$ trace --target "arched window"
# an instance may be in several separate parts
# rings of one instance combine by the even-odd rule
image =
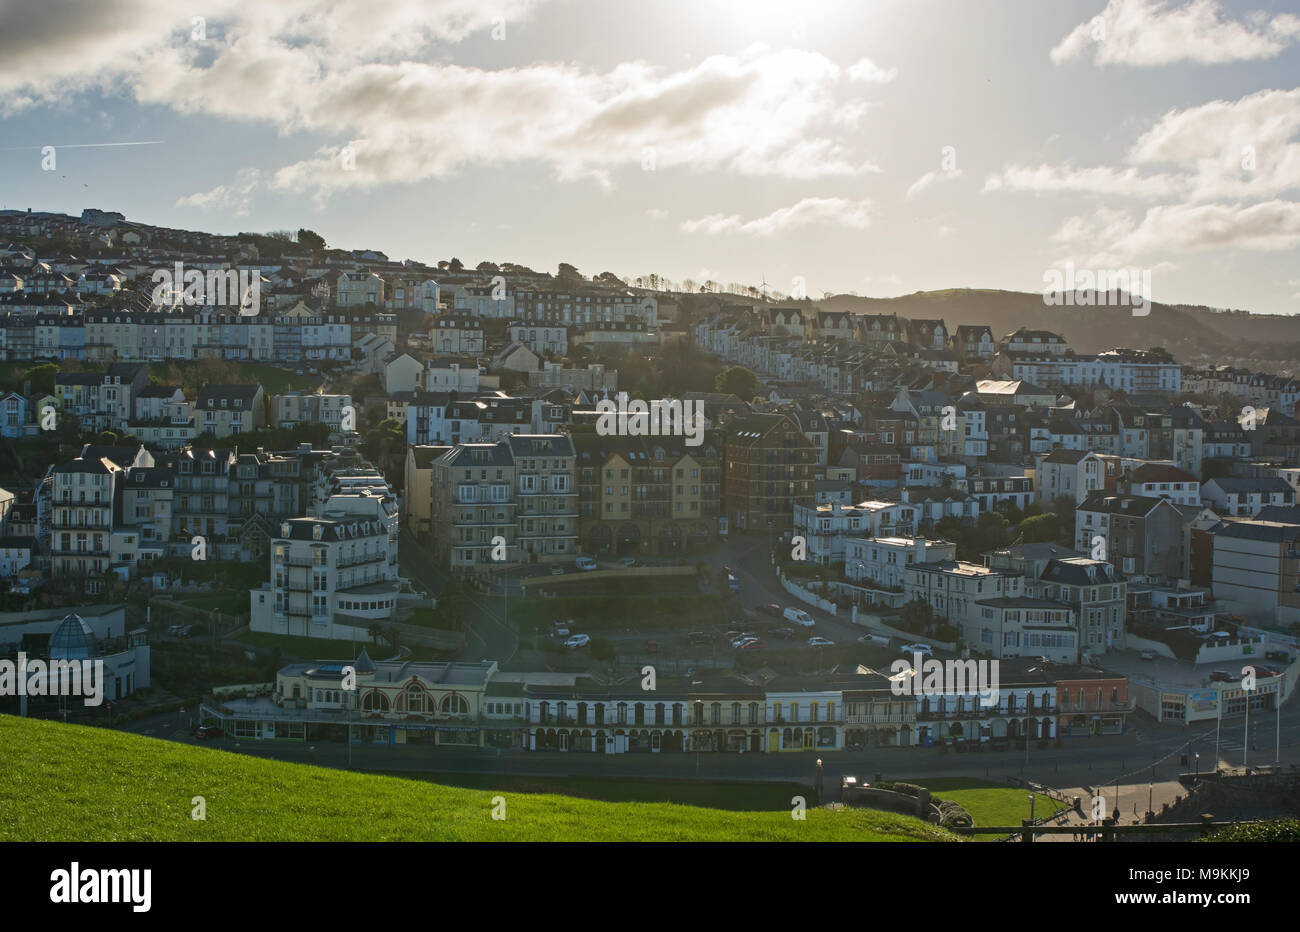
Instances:
[[[639,702],[634,704],[634,723],[638,725],[645,725],[645,707],[644,703]]]
[[[450,693],[442,697],[439,708],[441,712],[460,715],[468,714],[470,710],[468,701],[461,695],[454,693]]]
[[[618,724],[627,724],[627,702],[620,702],[617,706],[617,720]]]
[[[654,708],[654,719],[656,725],[665,725],[665,712],[666,708],[665,704],[661,702],[656,704]]]
[[[605,724],[605,703],[595,703],[595,724],[599,726]]]
[[[390,704],[387,696],[383,693],[373,689],[362,698],[362,711],[370,711],[387,712],[390,708]]]
[[[758,703],[749,703],[749,724],[757,724],[759,720],[758,718],[759,714],[759,707]]]
[[[721,724],[721,703],[717,702],[711,703],[711,724]]]
[[[732,704],[731,709],[731,724],[741,724],[741,704],[737,702]]]
[[[417,713],[426,711],[426,696],[422,687],[414,684],[407,687],[403,693],[401,701],[405,711],[410,712]]]

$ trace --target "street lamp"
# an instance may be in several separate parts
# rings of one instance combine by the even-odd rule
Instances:
[[[1196,752],[1194,756],[1195,758],[1195,767],[1194,776],[1199,776],[1199,752]]]
[[[1148,809],[1147,811],[1148,815],[1152,815],[1153,799],[1153,784],[1149,783],[1149,794]]]
[[[1031,807],[1030,816],[1030,823],[1032,824],[1034,820],[1034,813],[1036,797],[1034,793],[1030,792],[1028,795],[1028,799]]]

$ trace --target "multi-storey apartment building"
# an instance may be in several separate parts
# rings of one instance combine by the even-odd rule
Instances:
[[[1044,657],[1054,661],[1073,663],[1078,661],[1079,644],[1073,608],[1063,603],[1025,595],[1025,577],[1019,572],[998,570],[962,561],[937,561],[912,564],[906,568],[905,593],[908,601],[919,598],[929,603],[935,613],[959,628],[964,642],[972,650],[993,658]]]
[[[515,541],[519,560],[530,562],[546,562],[568,559],[576,554],[578,537],[578,492],[575,474],[576,452],[571,438],[565,434],[544,435],[514,434],[504,439],[514,463],[517,497]]]
[[[740,530],[777,531],[791,528],[794,504],[810,504],[814,501],[813,484],[817,450],[792,419],[782,414],[750,414],[731,421],[726,425],[724,503],[725,516]]]
[[[330,427],[332,433],[342,432],[345,412],[352,408],[351,426],[346,429],[354,431],[358,428],[351,394],[330,394],[295,391],[290,391],[274,395],[272,399],[272,424],[277,427],[290,427],[306,423],[324,423]]]
[[[206,384],[201,389],[195,406],[196,414],[196,428],[203,434],[210,434],[218,440],[253,431],[265,425],[264,394],[260,385],[235,384],[231,385]]]
[[[483,324],[481,320],[471,316],[449,314],[437,317],[432,321],[429,332],[430,345],[433,351],[445,355],[479,356],[484,354],[485,348]]]
[[[855,537],[890,537],[911,535],[917,526],[917,507],[899,502],[871,500],[849,505],[838,502],[829,502],[824,504],[796,503],[793,507],[793,533],[802,536],[807,546],[807,561],[819,564],[831,564],[844,562],[847,539]]]
[[[96,591],[110,565],[110,537],[113,527],[113,506],[123,468],[108,457],[83,451],[84,455],[52,467],[51,573],[56,578],[81,577],[90,591]]]
[[[433,497],[432,541],[435,554],[454,572],[468,572],[518,562],[520,558],[516,540],[518,499],[516,494],[515,461],[509,444],[504,441],[490,444],[457,444],[437,459],[432,466]],[[493,561],[493,549],[500,545],[506,561]]]
[[[369,626],[391,618],[396,608],[398,589],[397,553],[392,530],[385,526],[386,512],[381,498],[371,499],[372,516],[354,511],[332,518],[292,518],[282,521],[270,547],[271,580],[265,586],[250,591],[250,629],[258,632],[324,638],[370,640]]]
[[[582,548],[593,554],[671,554],[700,549],[715,539],[719,512],[722,457],[717,437],[707,431],[699,447],[686,447],[682,437],[603,437],[586,431],[573,434]]]

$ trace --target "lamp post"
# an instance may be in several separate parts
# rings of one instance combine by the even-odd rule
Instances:
[[[1147,813],[1149,817],[1152,813],[1153,799],[1153,784],[1149,783],[1149,797]]]
[[[1195,767],[1194,776],[1199,776],[1199,752],[1196,752],[1194,756],[1195,758]]]
[[[1245,714],[1243,734],[1243,768],[1248,768],[1249,734],[1249,711],[1251,700],[1251,689],[1245,689]]]
[[[1032,792],[1028,794],[1028,798],[1031,807],[1030,816],[1030,823],[1032,824],[1034,820],[1035,802],[1035,794]]]

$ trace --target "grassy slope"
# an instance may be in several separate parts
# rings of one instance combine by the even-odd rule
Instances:
[[[491,819],[493,793],[270,761],[105,730],[0,716],[0,766],[7,778],[0,782],[0,840],[79,841],[167,840],[363,840],[818,841],[949,840],[954,836],[913,819],[865,810],[808,810],[806,821],[793,821],[788,810],[741,813],[659,803],[607,803],[552,795],[506,794],[506,820]],[[191,819],[193,796],[205,797],[207,821]]]

